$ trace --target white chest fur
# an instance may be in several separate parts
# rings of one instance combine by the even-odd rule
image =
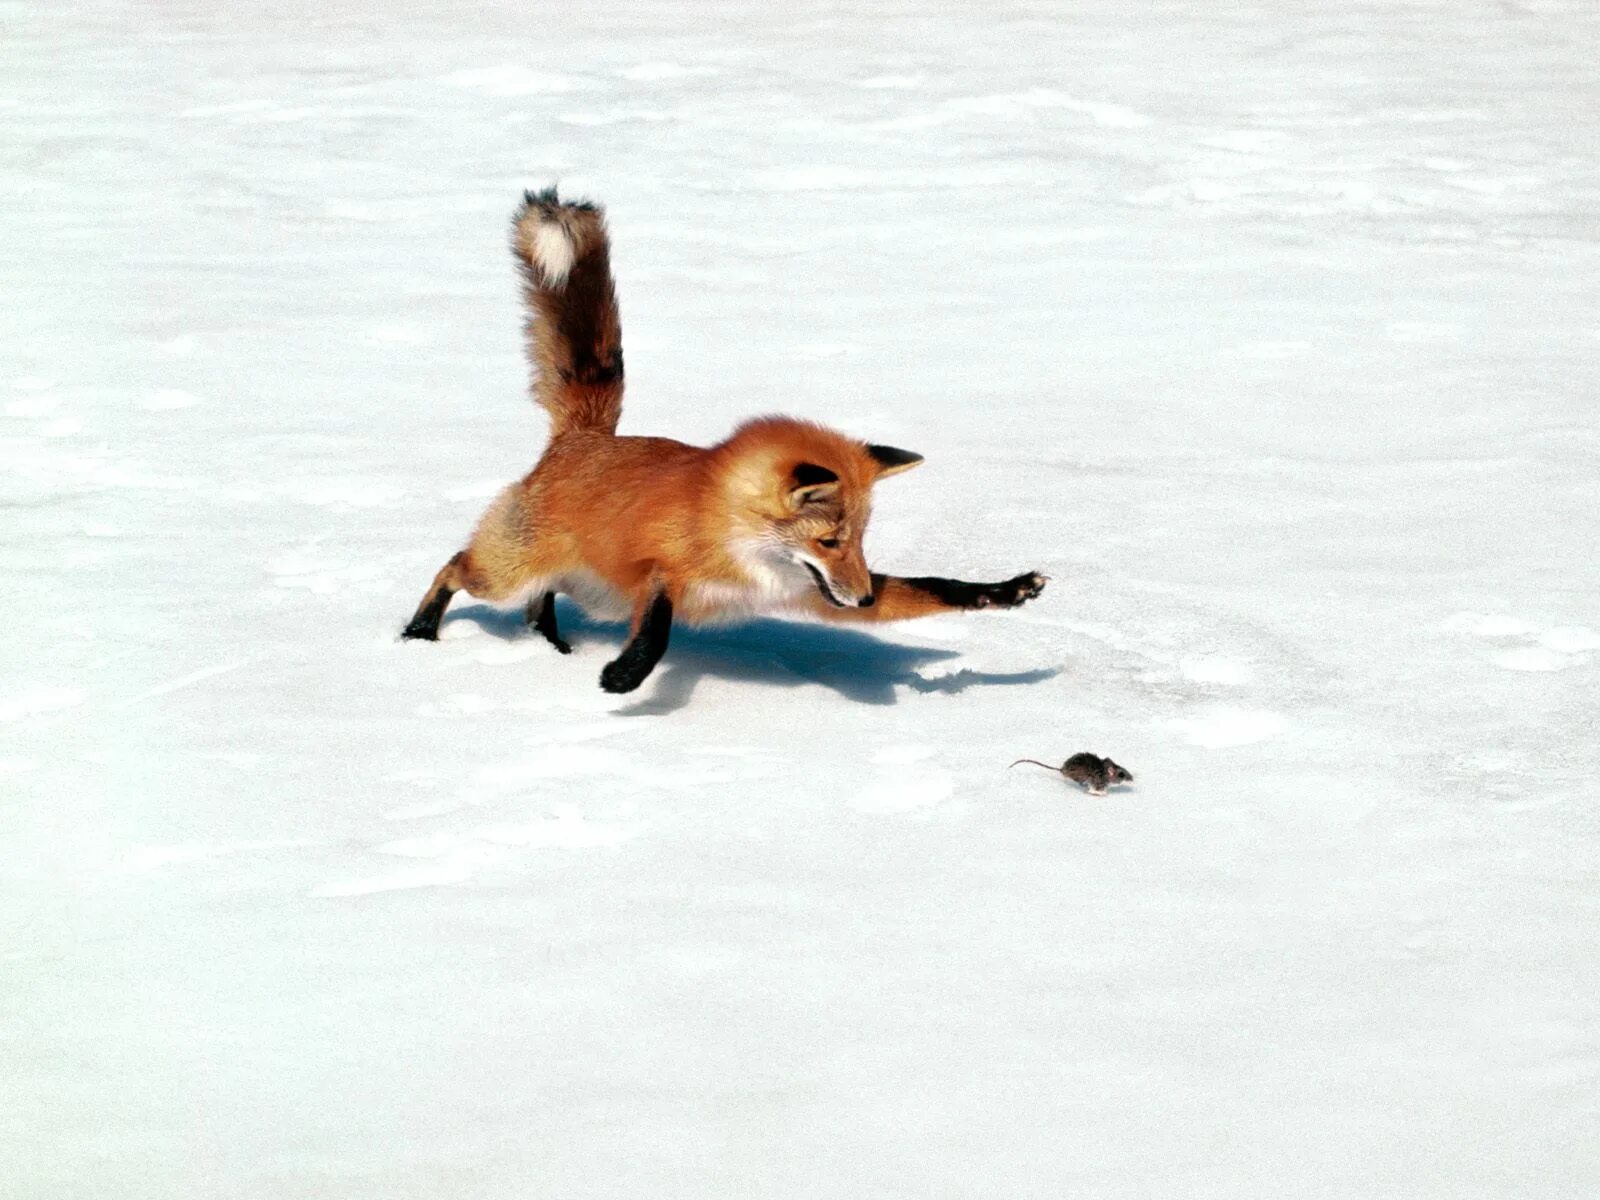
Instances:
[[[782,547],[759,542],[747,542],[734,547],[733,554],[743,574],[743,579],[695,582],[686,589],[684,597],[684,616],[689,620],[704,623],[738,619],[791,607],[812,585],[805,572]]]

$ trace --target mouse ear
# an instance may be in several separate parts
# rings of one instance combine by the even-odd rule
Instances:
[[[895,447],[876,444],[868,444],[865,449],[877,466],[877,477],[880,478],[900,473],[910,469],[925,461],[921,455]]]

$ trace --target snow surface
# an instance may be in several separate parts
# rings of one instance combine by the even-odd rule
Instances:
[[[1,4],[0,576],[17,633],[0,650],[0,1194],[9,1197],[1576,1197],[1600,1194],[1600,688],[1600,168],[1600,7],[1588,0],[926,2],[528,4]],[[595,685],[621,634],[563,611],[578,653],[562,659],[510,617],[460,598],[436,646],[394,635],[492,492],[537,458],[543,419],[527,400],[506,224],[521,187],[557,180],[610,206],[631,376],[625,429],[710,441],[759,411],[800,413],[927,454],[927,465],[882,487],[868,551],[879,569],[993,578],[1041,568],[1055,581],[1032,607],[860,633],[773,622],[678,636],[656,677],[623,699]],[[1137,786],[1094,800],[1013,757],[1059,759],[1086,748],[1128,764]]]

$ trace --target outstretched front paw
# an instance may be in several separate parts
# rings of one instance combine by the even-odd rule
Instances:
[[[1038,573],[1027,573],[1006,581],[990,584],[979,585],[971,606],[978,608],[993,607],[1016,607],[1042,594],[1048,578]]]

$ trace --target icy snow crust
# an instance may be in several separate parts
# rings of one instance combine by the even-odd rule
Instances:
[[[13,632],[0,650],[1,1194],[12,1198],[373,1197],[1576,1197],[1599,1192],[1600,576],[1600,252],[1600,8],[1584,0],[1511,3],[639,4],[315,6],[5,3],[1,87],[0,560]],[[506,222],[522,187],[555,181],[610,206],[631,380],[624,429],[709,441],[758,411],[801,413],[928,456],[925,467],[881,487],[868,551],[878,569],[993,579],[1040,568],[1055,581],[1028,609],[858,633],[773,622],[678,636],[659,673],[630,698],[595,686],[621,632],[562,612],[578,653],[563,659],[511,617],[461,597],[435,646],[394,635],[494,489],[535,461],[543,419],[526,398]],[[1138,786],[1095,801],[1015,757],[1061,758],[1086,748],[1130,766]]]

